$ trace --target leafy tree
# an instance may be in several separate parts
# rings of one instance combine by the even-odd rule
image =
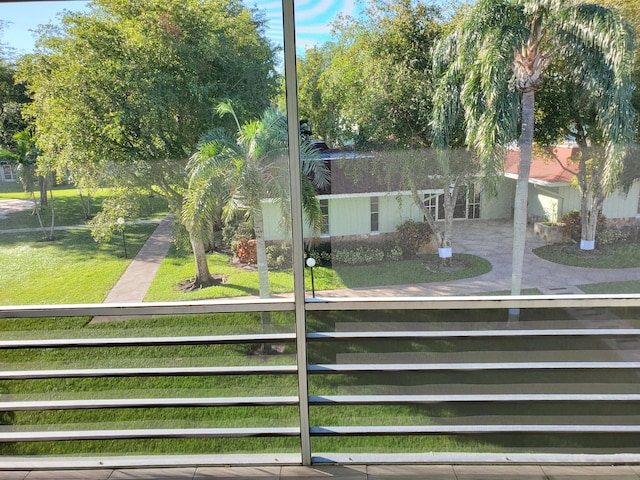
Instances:
[[[34,211],[37,216],[40,227],[46,240],[54,240],[55,220],[55,212],[52,187],[53,183],[53,176],[51,171],[47,169],[46,165],[38,162],[39,153],[35,145],[35,142],[29,128],[13,134],[14,145],[14,151],[0,149],[0,159],[7,159],[13,162],[17,165],[17,169],[18,179],[25,192],[29,193],[34,205]],[[48,204],[51,221],[49,227],[45,228],[42,216],[42,207]],[[37,183],[40,188],[40,206],[36,200],[34,187]],[[50,194],[50,202],[42,202],[43,194],[45,199],[48,191]]]
[[[187,186],[184,168],[202,133],[214,126],[213,103],[230,97],[243,115],[256,115],[266,107],[278,84],[274,70],[276,50],[264,36],[264,19],[235,0],[147,0],[141,3],[122,0],[93,0],[88,13],[68,13],[63,16],[61,31],[51,27],[41,30],[36,53],[24,58],[19,68],[20,78],[28,84],[33,101],[27,110],[35,119],[37,145],[43,157],[61,172],[68,170],[77,184],[95,185],[95,176],[108,174],[108,183],[121,193],[109,204],[120,213],[136,211],[133,206],[141,191],[152,191],[166,198],[179,220],[183,194]],[[110,219],[114,213],[104,212]]]
[[[442,75],[436,94],[434,122],[436,145],[443,148],[449,144],[453,125],[462,116],[465,121],[467,145],[477,152],[485,178],[494,181],[502,174],[505,149],[517,138],[519,128],[520,162],[514,209],[514,231],[511,293],[520,294],[527,215],[527,191],[533,144],[536,93],[542,88],[545,74],[552,63],[564,65],[563,74],[571,76],[583,90],[593,92],[593,106],[598,113],[596,126],[604,138],[607,166],[604,173],[604,182],[609,183],[615,179],[620,169],[626,146],[634,135],[634,113],[631,103],[632,34],[628,25],[617,12],[597,5],[557,0],[481,0],[468,9],[463,19],[439,45],[435,54],[437,69]]]
[[[430,136],[429,119],[431,104],[431,50],[441,30],[439,9],[421,2],[409,0],[369,1],[362,17],[344,18],[335,25],[336,41],[308,51],[301,61],[300,89],[301,115],[310,120],[313,130],[326,139],[333,141],[340,139],[353,139],[360,145],[396,143],[403,146],[428,144]]]
[[[221,130],[215,130],[208,133],[198,151],[191,159],[188,166],[190,188],[183,210],[186,223],[193,232],[206,230],[211,217],[210,212],[224,198],[227,218],[232,218],[237,211],[243,211],[248,221],[252,224],[256,239],[260,297],[265,298],[269,296],[267,260],[262,201],[270,199],[278,203],[282,211],[281,219],[285,222],[290,217],[288,171],[288,133],[286,117],[280,112],[272,109],[266,110],[259,120],[252,121],[241,125],[235,112],[229,103],[219,104],[218,111],[222,114],[229,114],[236,120],[237,133],[234,137]],[[318,232],[322,223],[322,215],[314,187],[323,188],[327,181],[327,171],[319,160],[318,151],[308,142],[302,139],[300,154],[303,175],[302,180],[302,205],[309,222]]]
[[[544,88],[537,96],[538,108],[536,114],[536,127],[533,140],[542,147],[540,153],[551,161],[555,161],[566,171],[575,177],[575,183],[581,194],[581,203],[580,212],[581,226],[580,249],[589,250],[595,248],[596,228],[602,223],[598,221],[604,200],[619,186],[619,179],[623,171],[633,160],[630,149],[624,157],[623,166],[611,179],[606,176],[608,165],[606,153],[602,145],[604,139],[597,125],[597,111],[594,105],[592,92],[584,90],[568,76],[563,76],[551,69],[547,77]],[[556,154],[555,144],[571,139],[578,145],[578,152],[567,162],[562,162]]]
[[[429,151],[426,147],[431,143],[430,117],[432,109],[433,83],[431,50],[443,30],[440,11],[437,7],[409,0],[391,1],[370,1],[361,19],[346,18],[336,25],[336,40],[306,52],[300,68],[300,90],[301,112],[309,119],[314,131],[331,143],[340,138],[353,138],[359,146],[373,145],[384,148],[375,165],[378,174],[386,178],[389,185],[399,181],[411,189],[414,201],[433,231],[440,248],[451,248],[454,208],[458,194],[475,171],[475,163],[463,151],[453,154]],[[443,224],[438,223],[418,192],[426,186],[443,190],[445,220]],[[360,175],[372,166],[358,169]]]

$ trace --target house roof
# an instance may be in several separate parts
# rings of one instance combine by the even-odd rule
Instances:
[[[559,146],[552,149],[556,158],[550,154],[544,154],[534,151],[529,178],[529,182],[544,186],[562,186],[570,184],[575,176],[571,173],[566,171],[558,162],[559,161],[564,165],[575,171],[578,166],[569,158],[578,152],[578,148],[573,146]],[[505,162],[505,176],[512,178],[517,178],[520,158],[520,150],[509,150]]]
[[[330,184],[325,188],[317,192],[322,195],[345,195],[362,194],[395,191],[409,191],[410,187],[407,181],[401,177],[400,172],[384,179],[375,152],[355,152],[350,149],[343,150],[335,149],[323,149],[320,154],[325,166],[330,170]],[[530,173],[529,183],[550,187],[565,186],[572,182],[574,175],[562,168],[558,161],[575,171],[578,166],[569,158],[578,152],[577,147],[569,146],[558,146],[553,149],[556,159],[549,153],[544,153],[539,150],[534,152]],[[520,156],[520,150],[514,149],[508,151],[505,162],[505,177],[517,179]],[[420,175],[418,179],[420,190],[426,190],[430,188],[427,176]]]

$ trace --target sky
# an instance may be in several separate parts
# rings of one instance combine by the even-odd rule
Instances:
[[[6,45],[15,49],[18,55],[31,52],[34,47],[34,36],[32,32],[40,24],[57,23],[57,14],[65,9],[73,11],[86,10],[88,1],[52,1],[8,2],[0,1],[0,19],[8,23],[3,32],[0,40]],[[340,13],[347,14],[356,14],[356,0],[295,0],[297,37],[296,42],[299,52],[314,45],[323,43],[330,38],[330,24]],[[266,13],[267,25],[267,35],[278,44],[282,44],[282,27],[281,2],[277,0],[245,0],[245,4],[249,7],[256,7]]]

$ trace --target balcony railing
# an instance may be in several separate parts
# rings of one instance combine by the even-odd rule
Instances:
[[[492,297],[408,299],[335,299],[305,303],[306,316],[294,320],[295,304],[289,299],[163,304],[3,307],[0,312],[3,321],[47,320],[50,329],[62,317],[120,318],[117,329],[106,328],[63,337],[60,331],[13,328],[0,343],[3,356],[0,378],[0,446],[3,452],[0,468],[30,467],[216,464],[259,464],[418,462],[612,462],[640,460],[636,438],[640,430],[640,321],[639,296]],[[288,320],[248,332],[218,333],[218,320],[237,313],[284,312]],[[186,327],[205,315],[209,335],[166,335],[166,330],[152,331],[157,319],[181,316]],[[180,382],[186,378],[219,382],[232,376],[239,381],[207,394],[207,385],[193,393]],[[161,386],[127,389],[118,380],[162,378]],[[192,450],[187,442],[176,453],[154,443],[173,440],[197,442]],[[56,455],[56,445],[78,442],[79,455]],[[140,317],[149,335],[124,333]],[[84,383],[97,379],[113,379],[113,385],[94,390]],[[213,442],[209,452],[206,441],[245,441],[225,450]],[[209,409],[218,409],[217,421],[197,417]],[[114,415],[96,418],[83,412],[110,411]],[[205,348],[189,359],[182,348]],[[44,415],[48,412],[67,412],[61,421]],[[522,310],[517,320],[506,313],[514,307]],[[140,357],[128,358],[127,349],[135,349]],[[173,412],[167,417],[149,415],[160,411]],[[42,456],[43,441],[53,454]],[[291,378],[285,387],[273,379]],[[301,342],[295,331],[306,332]]]

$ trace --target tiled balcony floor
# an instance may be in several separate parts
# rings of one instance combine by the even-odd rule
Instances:
[[[0,471],[0,480],[232,480],[378,480],[550,480],[640,480],[640,465],[610,466],[596,466],[500,465],[496,466],[480,465],[369,465],[302,467],[297,466],[279,467],[200,467],[178,468],[135,469],[73,470],[13,471]]]

